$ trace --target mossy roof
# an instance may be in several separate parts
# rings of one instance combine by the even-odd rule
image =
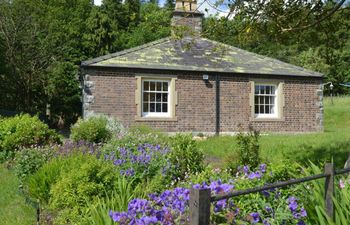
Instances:
[[[215,72],[253,74],[280,75],[295,76],[318,77],[322,77],[322,74],[315,72],[271,58],[253,53],[231,46],[200,37],[196,38],[187,37],[180,40],[176,40],[171,38],[165,38],[134,48],[99,57],[94,59],[82,62],[82,67],[91,67],[89,66],[100,67],[131,68],[164,70],[187,71]]]

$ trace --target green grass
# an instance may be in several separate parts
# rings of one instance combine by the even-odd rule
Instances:
[[[288,159],[294,161],[303,163],[308,161],[319,162],[329,161],[333,159],[337,167],[342,167],[350,152],[350,97],[335,97],[333,106],[329,98],[324,98],[325,115],[324,128],[324,132],[317,133],[280,135],[276,134],[262,135],[260,140],[261,148],[261,153],[262,159],[266,162],[276,162]],[[235,137],[225,136],[218,137],[211,137],[204,141],[199,142],[200,147],[204,150],[205,155],[212,159],[216,160],[215,165],[223,161],[237,148]]]
[[[0,164],[0,224],[5,225],[24,225],[35,224],[35,214],[36,216],[35,209],[30,205],[25,203],[25,199],[20,193],[18,189],[18,180],[13,171],[6,169],[4,165]]]

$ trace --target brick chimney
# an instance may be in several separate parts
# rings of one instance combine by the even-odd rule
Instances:
[[[172,26],[175,27],[184,27],[185,31],[186,29],[185,34],[200,34],[202,30],[202,19],[204,15],[204,14],[198,11],[197,8],[197,1],[195,0],[176,0],[175,11],[174,9],[172,20]]]

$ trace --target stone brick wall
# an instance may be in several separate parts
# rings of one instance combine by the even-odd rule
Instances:
[[[140,124],[144,123],[167,132],[192,132],[215,133],[216,123],[216,94],[215,75],[210,75],[209,83],[205,83],[202,79],[202,74],[179,74],[169,73],[169,75],[178,75],[175,86],[178,93],[178,104],[175,109],[177,121],[136,121],[135,117],[137,112],[135,103],[136,75],[141,75],[133,72],[113,72],[109,70],[86,71],[84,90],[84,115],[91,112],[102,113],[116,117],[127,127],[133,124]],[[323,113],[321,84],[322,80],[318,78],[301,78],[274,76],[273,79],[284,82],[283,89],[285,105],[283,109],[283,119],[274,121],[255,121],[252,117],[249,102],[251,86],[249,81],[261,77],[252,75],[220,75],[220,133],[236,133],[241,125],[246,130],[250,124],[255,128],[263,132],[311,132],[323,130]]]

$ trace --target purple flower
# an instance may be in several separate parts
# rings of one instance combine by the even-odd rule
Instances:
[[[263,225],[270,225],[270,224],[265,218],[263,221]]]
[[[249,166],[244,166],[243,168],[243,172],[245,173],[246,176],[249,172]]]
[[[267,168],[266,164],[260,164],[259,169],[262,173],[265,173],[266,171],[266,166]]]
[[[300,212],[301,217],[307,217],[307,213],[305,209],[303,207],[302,209],[301,207]]]
[[[260,220],[260,218],[259,213],[255,212],[251,213],[250,212],[250,216],[252,217],[252,223],[254,224],[259,222]]]
[[[293,197],[289,197],[287,200],[289,209],[290,209],[292,213],[295,212],[298,206],[297,200],[296,198],[292,196]]]

